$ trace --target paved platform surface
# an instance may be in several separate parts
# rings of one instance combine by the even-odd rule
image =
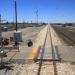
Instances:
[[[31,50],[33,46],[31,47],[28,47],[27,43],[29,39],[31,39],[33,43],[34,46],[34,43],[37,36],[41,29],[45,27],[46,26],[43,26],[39,27],[29,27],[24,29],[20,29],[22,32],[23,43],[22,41],[19,46],[19,51],[18,53],[18,49],[13,49],[11,51],[11,48],[9,48],[10,47],[14,48],[13,47],[13,45],[12,44],[8,46],[8,47],[8,49],[4,49],[7,53],[8,51],[7,56],[9,57],[4,58],[3,62],[4,61],[7,61],[12,58],[13,61],[20,60],[26,60],[28,56],[28,55]],[[2,36],[5,37],[10,38],[8,37],[13,36],[13,31],[9,31],[11,32],[3,32]]]

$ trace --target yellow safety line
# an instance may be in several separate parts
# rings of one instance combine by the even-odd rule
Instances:
[[[35,58],[39,48],[40,48],[40,45],[35,45],[32,49],[30,53],[28,55],[28,60],[33,60]]]

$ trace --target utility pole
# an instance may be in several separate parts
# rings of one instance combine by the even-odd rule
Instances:
[[[0,39],[2,35],[1,28],[1,13],[0,15]]]
[[[18,31],[18,27],[16,26],[18,26],[17,21],[17,4],[16,0],[14,0],[15,6],[15,20],[16,28],[15,26],[16,32],[14,32],[14,39],[16,48],[18,45],[19,47],[19,42],[23,41],[22,40],[22,32],[20,31]]]
[[[3,21],[7,21],[6,20],[2,20],[1,13],[0,16],[0,42],[2,38],[2,32],[1,25]]]
[[[15,21],[16,27],[15,28],[16,32],[14,33],[17,33],[17,5],[16,0],[14,0],[15,6]],[[18,44],[17,39],[15,41],[15,46],[19,45]],[[17,38],[17,36],[15,37]]]
[[[15,6],[15,21],[16,27],[15,28],[17,32],[17,5],[16,0],[14,0]]]
[[[1,13],[0,15],[0,25],[1,23]]]
[[[36,22],[38,25],[38,9],[36,7]]]

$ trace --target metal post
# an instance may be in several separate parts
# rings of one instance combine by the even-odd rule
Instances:
[[[15,28],[17,32],[17,5],[16,0],[15,1],[15,20],[16,28]]]
[[[0,24],[1,22],[1,13],[0,15]]]
[[[1,13],[0,15],[0,38],[1,36]]]
[[[1,57],[0,55],[1,59],[1,67],[3,64],[3,53],[2,49],[0,53]]]
[[[17,5],[16,0],[14,0],[15,6],[15,22],[16,26],[15,29],[17,33]],[[17,40],[16,42],[15,40],[15,46],[19,45],[18,44]]]
[[[1,56],[1,66],[3,63],[3,56]]]

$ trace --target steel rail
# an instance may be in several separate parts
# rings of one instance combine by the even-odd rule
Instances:
[[[51,42],[52,54],[52,58],[55,60],[55,54],[53,44],[52,40],[51,31],[49,27],[50,37]],[[58,75],[57,72],[56,62],[57,61],[53,61],[53,65],[54,71],[54,75]]]
[[[38,70],[37,75],[40,75],[42,65],[43,61],[44,60],[42,60],[44,55],[45,47],[47,36],[48,28],[46,34],[46,35],[44,43],[42,50],[42,53],[40,57],[39,66]]]

